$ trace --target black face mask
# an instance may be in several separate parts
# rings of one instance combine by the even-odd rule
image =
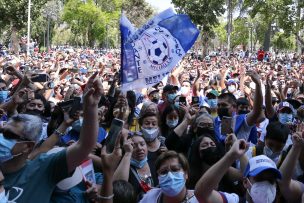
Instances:
[[[159,98],[153,98],[151,101],[154,103],[158,104],[159,100]]]
[[[43,114],[43,112],[35,109],[36,110],[26,110],[25,114],[28,114],[41,117]]]
[[[201,161],[202,161],[211,166],[215,164],[216,162],[220,160],[221,157],[220,156],[218,149],[215,147],[209,147],[209,148],[201,150],[200,151],[200,155]]]
[[[239,110],[238,113],[239,115],[243,114],[247,114],[251,111],[245,110]]]
[[[218,115],[220,118],[221,119],[225,116],[226,117],[230,117],[228,108],[218,108],[217,111]]]
[[[198,137],[202,135],[208,135],[212,136],[216,133],[214,133],[214,128],[212,127],[213,128],[207,127],[197,127],[197,135]]]

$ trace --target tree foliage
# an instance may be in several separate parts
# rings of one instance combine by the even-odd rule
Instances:
[[[0,0],[0,20],[1,24],[5,25],[9,25],[11,24],[18,30],[22,29],[26,24],[27,23],[28,9],[28,0]],[[48,1],[46,0],[32,0],[31,15],[31,19],[36,19],[41,13],[41,9],[43,5]]]
[[[224,6],[225,4],[225,0],[207,0],[209,1],[203,0],[190,1],[180,0],[172,0],[172,2],[175,6],[177,9],[178,13],[183,13],[188,14],[194,23],[198,25],[202,26],[203,30],[209,32],[212,30],[212,27],[219,24],[218,17],[224,14],[225,10]]]

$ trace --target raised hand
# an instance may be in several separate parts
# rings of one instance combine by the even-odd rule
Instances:
[[[97,78],[96,77],[98,73],[99,72],[95,72],[89,79],[86,85],[83,98],[84,98],[84,102],[86,105],[87,106],[97,106],[103,93],[103,89],[101,81]]]
[[[12,98],[14,103],[19,105],[20,104],[24,103],[25,102],[31,98],[31,94],[33,93],[30,89],[24,88],[20,90],[14,94]]]
[[[101,159],[102,169],[105,174],[109,175],[113,175],[122,157],[122,150],[120,142],[122,137],[121,133],[119,136],[117,136],[113,152],[109,154],[108,154],[106,150],[106,146],[103,146],[103,147],[101,151]]]
[[[249,75],[254,83],[257,84],[261,84],[260,78],[257,72],[253,71],[247,71],[247,75]]]
[[[247,149],[247,145],[245,140],[244,139],[240,139],[240,140],[235,141],[228,153],[235,159],[239,159],[241,157],[246,153]]]

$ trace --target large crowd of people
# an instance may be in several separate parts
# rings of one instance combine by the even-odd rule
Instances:
[[[304,56],[293,53],[267,52],[260,50],[255,53],[244,52],[236,50],[228,55],[226,51],[219,49],[204,57],[195,51],[188,53],[183,59],[162,82],[141,90],[123,90],[120,74],[120,50],[100,50],[66,47],[59,47],[48,52],[40,52],[36,48],[30,56],[24,53],[12,54],[3,47],[0,52],[0,203],[12,202],[29,203],[82,203],[86,202],[119,203],[241,203],[304,202],[304,82]]]

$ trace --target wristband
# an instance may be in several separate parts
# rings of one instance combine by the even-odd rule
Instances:
[[[60,137],[64,136],[65,134],[58,131],[58,129],[56,129],[54,133]]]
[[[113,198],[114,196],[114,194],[113,194],[109,196],[104,197],[106,196],[104,196],[98,195],[97,199],[100,200],[109,200]]]

